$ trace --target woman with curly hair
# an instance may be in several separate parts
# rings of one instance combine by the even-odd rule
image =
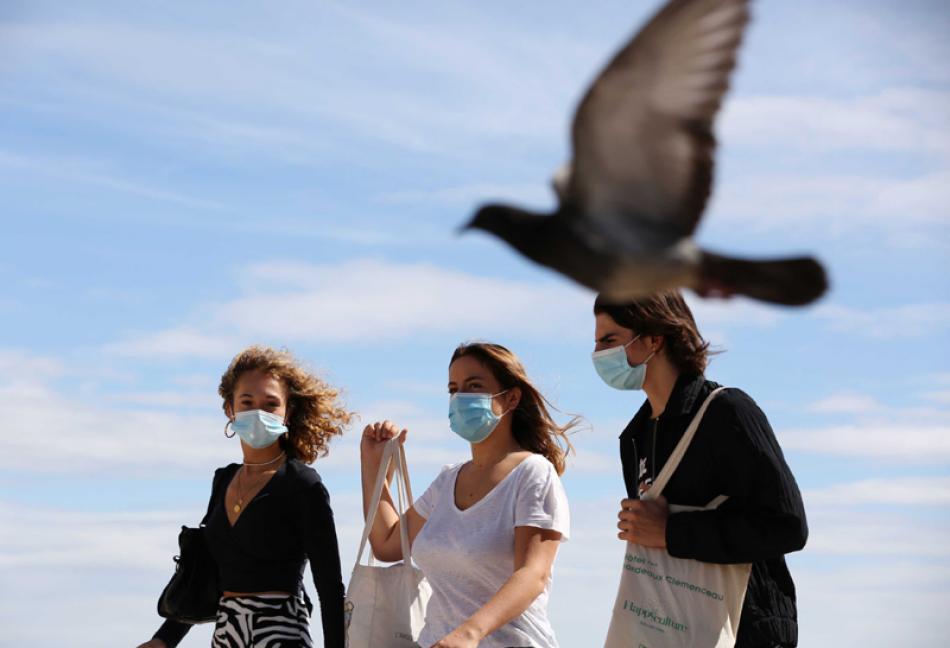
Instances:
[[[298,648],[312,645],[308,629],[311,604],[303,588],[304,565],[308,559],[320,604],[325,647],[344,648],[343,587],[335,526],[327,491],[316,471],[307,465],[328,452],[327,444],[350,420],[351,415],[338,403],[338,391],[302,368],[288,352],[255,346],[238,353],[222,377],[219,388],[226,416],[225,437],[239,436],[243,460],[216,470],[206,516],[202,520],[209,549],[217,565],[221,593],[212,647],[242,648],[267,644]],[[169,619],[142,648],[174,648],[191,626]]]
[[[471,460],[447,466],[408,511],[405,518],[413,555],[432,589],[419,642],[423,648],[496,648],[518,646],[549,648],[558,646],[546,612],[551,574],[559,543],[569,538],[569,507],[559,476],[565,470],[565,456],[571,447],[564,432],[574,424],[556,425],[540,392],[532,385],[516,356],[504,347],[483,342],[459,346],[451,357],[448,380],[450,429],[470,444]],[[364,512],[368,509],[385,442],[399,434],[403,442],[407,433],[388,420],[365,427],[361,447]],[[369,537],[375,557],[387,561],[401,560],[400,521],[386,487]]]

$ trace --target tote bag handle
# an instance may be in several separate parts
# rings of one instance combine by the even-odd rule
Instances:
[[[642,495],[640,499],[653,500],[660,496],[672,475],[678,467],[697,431],[707,409],[713,399],[726,388],[721,386],[708,395],[675,448],[647,492]]]
[[[391,462],[395,462],[394,480],[396,487],[396,494],[394,501],[400,520],[400,539],[403,557],[403,561],[408,564],[411,560],[411,546],[409,542],[406,513],[411,506],[413,501],[404,446],[394,437],[385,446],[374,486],[373,496],[367,514],[359,548],[356,558],[356,566],[360,564],[378,510],[387,473]],[[370,549],[369,564],[373,566],[375,559]]]

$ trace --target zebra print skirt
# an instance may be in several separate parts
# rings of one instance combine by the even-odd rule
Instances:
[[[218,614],[212,641],[212,648],[313,648],[309,632],[309,620],[312,607],[305,594],[288,597],[277,594],[271,595],[259,595],[223,598],[219,601]]]

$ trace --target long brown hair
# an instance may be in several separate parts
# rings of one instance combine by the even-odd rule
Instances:
[[[574,451],[566,433],[579,422],[576,417],[563,426],[557,425],[547,408],[553,407],[530,381],[522,364],[511,351],[500,345],[484,342],[473,342],[459,345],[451,356],[450,365],[460,358],[467,356],[474,357],[490,370],[503,389],[519,388],[522,395],[512,415],[512,433],[518,444],[524,449],[543,456],[551,462],[560,476],[566,468],[566,456]]]
[[[221,379],[218,392],[224,401],[223,406],[226,412],[233,399],[238,380],[246,372],[259,370],[276,378],[286,387],[288,395],[287,404],[289,413],[287,437],[280,437],[281,448],[290,456],[309,464],[328,453],[328,442],[335,436],[342,434],[344,426],[349,423],[353,415],[339,403],[339,391],[304,369],[289,351],[262,346],[251,346],[237,355],[232,361]]]
[[[681,293],[676,290],[669,290],[629,302],[610,302],[602,295],[597,296],[593,309],[595,314],[607,313],[618,325],[633,330],[636,334],[663,337],[665,352],[670,361],[683,373],[703,374],[709,362],[709,356],[718,352],[710,351],[710,345],[701,335],[692,314]]]

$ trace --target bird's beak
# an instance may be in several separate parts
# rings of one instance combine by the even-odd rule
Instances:
[[[461,225],[456,228],[456,234],[461,235],[474,228],[474,219]]]

